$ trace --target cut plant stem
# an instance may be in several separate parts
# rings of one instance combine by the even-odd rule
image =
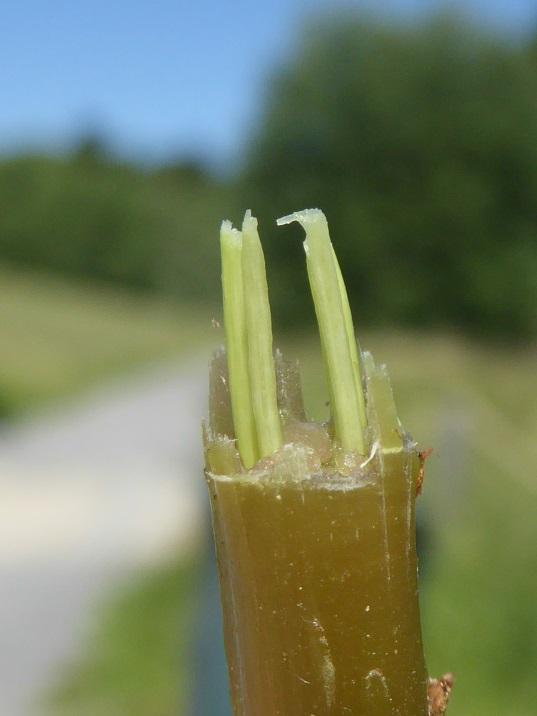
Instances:
[[[298,368],[279,355],[273,359],[271,322],[264,262],[255,219],[246,213],[242,234],[232,231],[229,240],[233,251],[223,272],[229,281],[234,272],[241,287],[223,290],[230,303],[226,312],[236,324],[227,332],[231,401],[226,391],[224,354],[216,353],[211,366],[210,424],[204,430],[206,475],[210,494],[222,598],[225,639],[234,716],[330,716],[347,713],[374,716],[433,716],[428,704],[427,677],[420,630],[415,533],[415,501],[421,460],[415,443],[401,430],[386,369],[376,365],[370,353],[361,353],[356,343],[348,298],[322,212],[309,209],[278,222],[300,221],[306,231],[307,268],[316,310],[331,399],[333,436],[325,424],[307,421],[302,400]],[[240,407],[249,409],[257,462],[246,472],[237,452],[230,413],[235,410],[232,375],[246,376],[250,402],[243,400]],[[239,372],[231,338],[240,337]],[[451,681],[441,681],[442,696]],[[281,416],[285,441],[282,446]]]
[[[289,470],[270,468],[256,475],[208,476],[222,593],[226,647],[235,716],[345,716],[427,716],[427,675],[423,658],[417,592],[412,453],[403,450],[380,459],[377,454],[357,479],[325,472],[312,479],[306,468],[301,480],[295,471],[297,462],[289,454]]]
[[[244,218],[242,230],[243,243],[242,260],[248,348],[248,365],[250,380],[251,400],[255,424],[259,457],[267,457],[279,449],[282,443],[282,433],[277,402],[277,389],[272,344],[272,327],[264,258],[257,228],[257,221],[248,210]]]
[[[242,262],[243,241],[241,232],[233,228],[229,221],[223,221],[220,233],[224,319],[226,338],[226,348],[234,429],[241,460],[246,468],[252,467],[258,459],[254,414],[252,405],[248,364],[248,346]]]
[[[327,222],[323,212],[317,209],[309,209],[278,219],[278,226],[296,221],[300,223],[306,232],[304,246],[306,254],[308,276],[316,313],[330,394],[335,437],[343,448],[365,454],[366,450],[364,434],[365,412],[361,406],[363,399],[361,383],[356,374],[357,364],[357,356],[353,365],[351,345],[355,342],[351,316],[345,316],[344,303],[340,283],[332,245],[330,240]],[[350,331],[353,338],[348,339]]]

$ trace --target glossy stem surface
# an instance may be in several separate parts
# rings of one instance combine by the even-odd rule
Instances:
[[[427,716],[427,677],[423,654],[418,604],[414,514],[416,454],[407,450],[385,454],[378,451],[363,477],[319,476],[301,480],[271,480],[269,476],[208,476],[222,597],[226,646],[234,714],[240,716]]]

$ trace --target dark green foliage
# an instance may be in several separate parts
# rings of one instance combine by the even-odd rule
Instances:
[[[262,126],[251,144],[250,158],[244,177],[243,195],[260,216],[260,228],[266,238],[267,262],[280,280],[272,292],[276,319],[294,321],[311,312],[306,291],[295,280],[301,274],[296,240],[273,228],[274,217],[305,206],[321,206],[326,213],[354,306],[359,307],[357,321],[417,324],[446,323],[482,333],[524,336],[537,333],[537,65],[529,50],[478,33],[452,20],[438,20],[419,27],[393,27],[362,22],[352,16],[307,27],[298,50],[291,63],[272,79]]]
[[[208,298],[217,294],[218,281],[218,228],[222,215],[230,208],[227,192],[202,172],[180,165],[152,173],[114,162],[85,142],[73,156],[65,159],[37,156],[19,157],[0,163],[0,258],[19,264],[44,267],[66,274],[89,277],[141,289],[157,289],[186,298]]]

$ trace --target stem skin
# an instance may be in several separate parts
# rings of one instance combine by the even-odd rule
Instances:
[[[242,270],[243,274],[248,344],[248,364],[250,380],[250,391],[257,436],[257,442],[260,457],[267,457],[282,446],[282,433],[277,401],[277,389],[272,344],[272,327],[264,258],[257,228],[257,221],[248,210],[243,221],[242,233],[243,241]]]
[[[427,716],[427,677],[422,648],[417,591],[413,480],[410,468],[414,455],[402,450],[369,463],[367,480],[339,479],[329,472],[312,481],[307,473],[302,481],[290,476],[261,473],[258,479],[208,476],[223,599],[225,638],[235,716],[422,716]]]
[[[320,210],[306,210],[278,220],[279,225],[296,221],[302,225],[306,233],[305,246],[308,276],[316,313],[332,404],[331,406],[336,438],[344,449],[354,450],[361,454],[366,453],[356,376],[352,360],[333,249],[330,239],[326,218]]]
[[[250,382],[248,368],[248,349],[242,265],[243,242],[241,233],[232,227],[230,222],[224,221],[220,232],[224,318],[226,337],[226,347],[234,428],[241,460],[248,470],[258,460],[254,416],[251,400]]]

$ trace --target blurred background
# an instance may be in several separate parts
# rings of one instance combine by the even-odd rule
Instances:
[[[420,508],[421,595],[426,651],[431,674],[453,670],[458,677],[449,716],[532,716],[537,699],[537,19],[534,0],[469,0],[452,5],[423,0],[393,0],[383,3],[277,0],[268,3],[104,2],[50,3],[28,0],[0,7],[0,62],[3,69],[0,148],[0,707],[2,715],[153,716],[226,714],[225,685],[201,462],[200,420],[205,412],[207,358],[221,341],[218,230],[222,217],[238,221],[248,206],[258,215],[265,248],[277,344],[301,359],[311,415],[323,418],[326,400],[298,229],[275,230],[275,217],[312,205],[325,209],[363,343],[389,366],[404,425],[425,446],[434,446]]]

